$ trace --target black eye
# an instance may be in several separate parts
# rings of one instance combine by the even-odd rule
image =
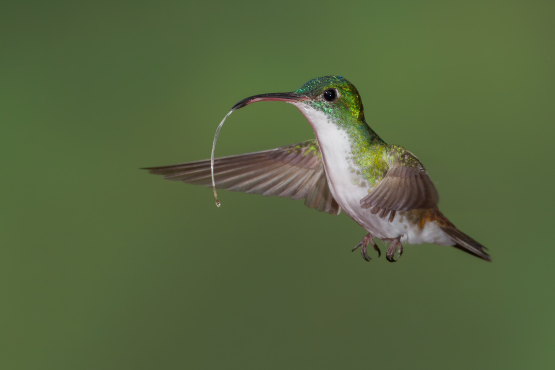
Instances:
[[[337,97],[337,93],[335,89],[326,89],[328,90],[324,91],[323,96],[325,100],[330,102],[334,101]]]

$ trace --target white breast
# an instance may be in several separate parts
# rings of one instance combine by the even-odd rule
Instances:
[[[360,201],[371,189],[367,181],[357,173],[357,169],[352,160],[351,144],[346,132],[337,125],[330,121],[325,114],[302,103],[296,103],[297,107],[307,119],[313,128],[321,150],[328,182],[333,196],[345,212],[371,234],[381,239],[395,238],[401,235],[401,242],[410,244],[431,243],[446,245],[453,245],[452,241],[443,233],[436,223],[427,223],[424,228],[420,229],[409,224],[407,219],[397,215],[392,222],[372,214],[368,209],[361,208]]]

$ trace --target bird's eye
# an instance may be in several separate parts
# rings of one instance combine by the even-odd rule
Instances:
[[[331,88],[324,91],[323,96],[326,101],[332,102],[336,100],[337,98],[337,92],[335,89]]]

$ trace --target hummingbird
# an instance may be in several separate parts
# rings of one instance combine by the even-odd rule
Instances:
[[[355,86],[342,76],[327,76],[312,79],[294,92],[260,94],[243,99],[233,106],[230,112],[259,101],[280,101],[294,105],[305,117],[314,131],[315,139],[264,151],[218,158],[214,162],[215,187],[234,191],[304,200],[305,206],[334,215],[339,215],[342,210],[368,233],[352,250],[359,248],[364,260],[371,261],[367,248],[371,245],[380,257],[382,253],[373,238],[379,239],[389,245],[386,254],[387,261],[396,262],[403,253],[403,244],[416,244],[429,243],[444,246],[451,246],[487,261],[491,261],[485,247],[455,227],[438,209],[438,193],[424,166],[414,154],[401,146],[386,144],[366,122],[361,98]],[[144,168],[153,174],[163,175],[165,179],[198,185],[211,186],[211,160],[202,160],[193,162],[157,167]]]

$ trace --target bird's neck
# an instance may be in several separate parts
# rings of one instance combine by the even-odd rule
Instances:
[[[338,159],[332,162],[341,165],[340,157],[345,159],[344,165],[350,167],[354,173],[359,173],[362,178],[367,181],[370,186],[375,185],[383,176],[386,170],[387,164],[384,159],[385,158],[386,144],[366,123],[363,116],[359,117],[348,116],[338,117],[330,115],[325,112],[299,103],[298,107],[311,125],[316,135],[323,154],[328,157],[328,163],[332,163],[331,156]]]
[[[346,131],[350,139],[355,147],[366,148],[370,148],[374,146],[381,146],[386,144],[377,133],[371,129],[365,120],[363,115],[362,117],[357,119],[353,118],[345,121],[334,123]]]
[[[345,130],[349,139],[351,150],[351,156],[353,163],[364,179],[368,181],[369,186],[372,187],[378,183],[383,177],[387,169],[387,164],[385,160],[387,144],[372,130],[363,118],[338,125]]]

